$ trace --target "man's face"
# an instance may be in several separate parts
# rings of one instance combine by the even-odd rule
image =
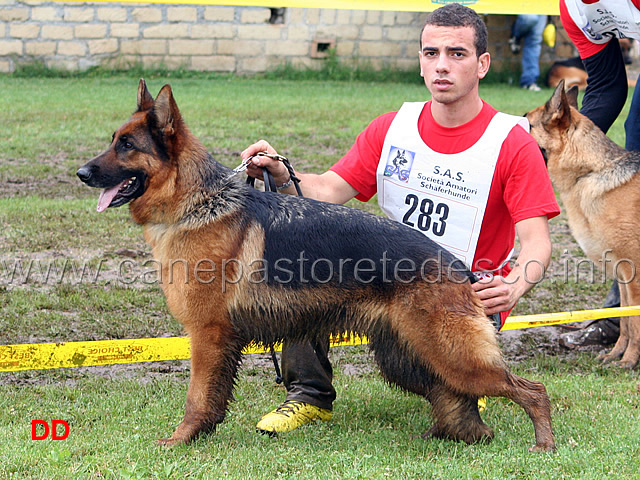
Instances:
[[[490,55],[486,52],[477,58],[474,42],[474,30],[470,27],[448,27],[427,25],[422,34],[422,48],[420,56],[421,75],[435,102],[446,104],[453,103],[468,96],[472,92],[477,92],[478,81],[485,76],[488,70],[490,62]]]

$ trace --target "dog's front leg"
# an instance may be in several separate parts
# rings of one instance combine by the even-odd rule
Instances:
[[[625,319],[626,327],[626,332],[628,339],[627,347],[621,359],[616,364],[622,368],[633,369],[638,365],[640,358],[640,316],[632,316]],[[623,322],[621,317],[621,332]]]
[[[605,363],[615,362],[625,355],[629,347],[631,338],[629,330],[630,319],[635,317],[620,317],[620,329],[619,336],[614,346],[610,352],[598,355],[598,359]],[[623,278],[621,282],[619,278],[620,298],[620,304],[623,308],[634,304],[629,302],[631,298],[630,283]],[[626,265],[621,265],[620,271],[624,269]],[[623,272],[628,275],[629,273],[625,271]]]
[[[624,330],[628,340],[623,356],[617,364],[623,368],[632,369],[636,367],[640,359],[640,316],[631,316],[626,318],[624,322],[622,317],[620,322],[621,328],[621,337],[624,323]],[[633,282],[629,282],[623,287],[626,294],[626,305],[633,306],[640,304],[640,282],[634,274]]]
[[[232,336],[227,332],[222,332],[223,328],[209,328],[190,331],[191,341],[191,377],[186,402],[185,415],[183,420],[170,438],[157,440],[159,444],[168,446],[191,441],[201,434],[213,431],[218,423],[222,422],[225,416],[229,400],[231,399],[232,391],[240,360],[242,347],[229,340]]]

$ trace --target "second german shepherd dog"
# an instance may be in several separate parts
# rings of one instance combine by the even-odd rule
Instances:
[[[185,125],[169,85],[165,85],[154,100],[142,79],[137,93],[137,110],[114,134],[110,147],[78,170],[78,177],[89,186],[105,189],[98,200],[98,211],[128,203],[133,219],[141,225],[160,267],[161,282],[171,313],[183,324],[191,339],[191,376],[184,419],[170,438],[158,441],[166,445],[188,442],[223,421],[230,401],[243,348],[253,340],[268,346],[282,340],[324,340],[330,335],[349,331],[367,336],[385,380],[425,397],[433,404],[434,425],[424,434],[472,443],[493,438],[493,432],[479,417],[477,402],[479,396],[504,396],[521,405],[534,423],[536,442],[531,450],[554,450],[549,401],[544,385],[511,374],[502,357],[494,329],[470,284],[471,274],[460,261],[418,232],[396,222],[355,209],[282,194],[260,192],[242,183],[229,169],[217,163]]]
[[[640,305],[640,278],[635,268],[640,264],[639,218],[640,202],[640,152],[627,151],[613,142],[587,117],[579,113],[577,101],[578,90],[575,86],[565,92],[564,82],[560,82],[548,102],[526,114],[531,126],[531,133],[538,143],[545,157],[550,177],[566,211],[572,232],[583,251],[593,262],[605,262],[607,273],[618,280],[622,306]],[[599,358],[606,362],[617,360],[620,366],[631,369],[637,365],[640,357],[640,317],[620,317],[620,335],[613,349]]]

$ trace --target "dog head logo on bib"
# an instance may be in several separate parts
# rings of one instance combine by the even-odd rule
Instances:
[[[384,171],[384,176],[389,177],[396,176],[401,181],[406,183],[408,181],[412,165],[415,157],[415,153],[404,149],[400,149],[396,147],[391,147],[389,153]]]

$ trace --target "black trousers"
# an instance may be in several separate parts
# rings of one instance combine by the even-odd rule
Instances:
[[[336,392],[332,384],[333,372],[332,367],[328,358],[329,340],[312,343],[308,342],[296,343],[284,342],[282,352],[282,370],[283,382],[287,390],[287,400],[294,400],[308,403],[320,408],[331,410],[336,396]]]

